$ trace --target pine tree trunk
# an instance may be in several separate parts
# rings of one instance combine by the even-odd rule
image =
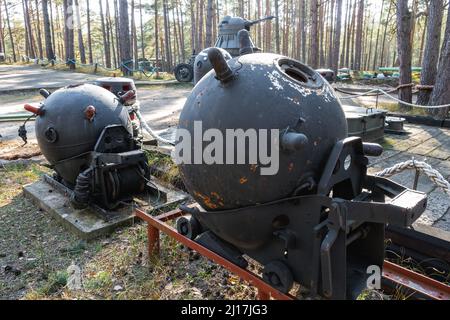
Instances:
[[[380,33],[380,29],[382,25],[383,12],[385,3],[385,0],[382,0],[379,23],[377,27],[377,33],[375,45],[373,65],[373,68],[372,68],[374,71],[378,69],[376,67],[378,56],[378,49]]]
[[[118,0],[114,0],[113,5],[114,3],[114,24],[116,51],[117,60],[120,61],[121,59],[121,48],[120,33],[121,35],[120,28],[119,13],[118,4]],[[118,64],[117,67],[121,67]]]
[[[186,60],[185,55],[185,42],[184,27],[183,18],[182,14],[180,19],[180,10],[179,1],[177,7],[176,5],[177,17],[177,22],[179,27],[180,33],[180,44],[181,56],[181,60],[184,62]],[[215,23],[215,20],[212,21]]]
[[[179,51],[180,46],[179,45],[179,39],[177,26],[175,16],[175,10],[173,4],[173,0],[172,1],[172,22],[174,33],[174,41],[172,41],[173,43],[172,59],[173,63],[174,66],[178,64],[178,62],[177,62],[180,56]],[[170,21],[169,19],[169,23],[170,25]],[[170,19],[170,14],[169,17]]]
[[[89,59],[89,63],[92,64],[93,64],[93,60],[92,41],[91,27],[90,14],[90,0],[86,0],[86,4],[87,8],[86,7],[87,15],[87,31],[88,41]]]
[[[307,60],[307,31],[306,27],[307,23],[306,5],[306,0],[301,0],[301,8],[302,30],[301,28],[302,36],[301,34],[302,40],[302,58],[305,63]]]
[[[101,23],[101,27],[103,42],[104,57],[105,61],[105,65],[107,68],[111,68],[111,54],[108,41],[108,36],[106,30],[105,16],[104,15],[102,0],[99,0],[100,16]]]
[[[73,0],[63,0],[64,16],[64,31],[65,39],[64,37],[66,52],[66,62],[70,69],[72,70],[76,68],[75,60],[74,39],[73,16]]]
[[[267,21],[265,24],[265,44],[264,49],[266,52],[270,52],[272,48],[272,23],[271,21]],[[266,7],[265,14],[266,16],[270,16],[271,14],[271,9],[270,0],[266,0]]]
[[[34,46],[34,40],[33,33],[32,31],[30,18],[28,5],[27,0],[22,0],[23,2],[24,17],[25,21],[26,36],[28,47],[29,52],[29,56],[34,59],[37,58],[36,53]]]
[[[342,8],[342,4],[343,0],[336,0],[336,23],[334,31],[334,34],[333,43],[334,41],[333,50],[332,66],[335,76],[339,75],[338,74],[339,64],[340,49],[341,35],[341,28]]]
[[[437,66],[439,58],[439,52],[441,37],[441,30],[443,15],[443,0],[434,0],[430,2],[427,27],[426,46],[425,44],[424,58],[422,64],[421,81],[421,85],[434,85],[436,80]],[[418,104],[423,105],[427,105],[431,96],[431,90],[420,89],[418,97]]]
[[[3,26],[3,22],[2,18],[3,18],[1,2],[0,5],[0,53],[4,53],[6,57],[5,42],[4,31]]]
[[[213,1],[215,0],[207,0],[207,13],[206,24],[205,43],[205,48],[212,47],[213,43],[212,38],[212,28],[213,12],[214,10],[213,5]]]
[[[141,45],[141,57],[144,62],[145,60],[145,45],[144,32],[143,17],[142,8],[143,8],[142,4],[142,0],[139,0],[139,4],[140,22],[140,27]]]
[[[155,27],[155,65],[157,72],[157,76],[159,76],[160,65],[159,56],[159,36],[158,9],[158,1],[156,0],[154,2],[155,17],[154,15],[155,23],[154,21]]]
[[[203,36],[204,28],[204,0],[199,0],[199,7],[197,8],[198,12],[198,42],[197,40],[198,48],[197,47],[198,51],[199,52],[204,49],[204,34]]]
[[[194,1],[191,1],[190,8],[191,28],[191,51],[193,54],[197,53],[197,40],[195,32],[196,30],[196,18],[194,5]]]
[[[12,53],[14,62],[17,62],[16,52],[15,48],[15,44],[14,40],[10,23],[10,19],[9,12],[7,5],[6,0],[3,1],[3,2],[5,10],[6,20],[8,28],[9,35],[11,48]],[[1,7],[1,2],[0,5]]]
[[[360,69],[361,71],[362,51],[362,45],[364,18],[364,0],[360,0],[359,3],[358,7],[357,24],[356,32],[355,49],[355,60],[354,65],[355,65],[354,69],[359,71]]]
[[[430,104],[434,106],[439,105],[450,104],[450,6],[448,6],[448,12],[445,32],[444,41],[442,46],[438,69],[435,86],[430,100]],[[436,109],[434,113],[438,119],[444,119],[448,115],[449,109],[448,107],[446,108]]]
[[[79,4],[78,0],[75,0],[75,6],[77,19],[78,27],[78,44],[80,56],[80,59],[82,64],[86,64],[86,57],[84,44],[82,31],[81,16],[80,11]]]
[[[398,52],[398,56],[400,64],[400,85],[403,85],[412,83],[412,73],[411,69],[412,65],[412,48],[410,38],[411,40],[411,12],[408,7],[408,0],[397,0],[397,30]],[[400,89],[399,90],[399,99],[405,102],[412,103],[412,87],[405,87]],[[403,104],[400,104],[400,108],[404,110],[409,110],[412,108]]]
[[[319,58],[319,43],[318,20],[318,1],[316,0],[312,0],[310,1],[311,5],[310,11],[311,21],[311,35],[310,33],[311,38],[310,43],[311,50],[310,61],[309,65],[310,64],[312,68],[316,69],[318,68]]]
[[[132,14],[131,12],[132,22],[131,22],[133,49],[134,67],[135,69],[139,69],[139,65],[138,48],[137,31],[136,27],[135,10],[135,0],[132,0],[131,5]]]
[[[38,44],[39,54],[39,58],[42,59],[43,59],[43,48],[41,34],[41,29],[40,16],[39,9],[38,0],[35,0],[36,12],[36,27]]]
[[[169,22],[167,4],[167,0],[163,0],[163,8],[164,28],[164,43],[165,59],[166,71],[168,71],[172,69],[171,53],[170,44],[170,37]]]
[[[48,11],[48,0],[42,0],[42,8],[43,18],[44,28],[45,40],[46,56],[48,60],[48,61],[52,61],[52,65],[54,64],[54,60],[55,58],[53,50],[52,39],[50,23]]]
[[[334,6],[335,8],[335,1],[333,0],[330,3],[330,23],[329,38],[328,59],[327,63],[328,67],[333,67],[334,65],[333,60],[335,59],[334,52],[333,50],[335,45],[334,40],[334,36],[333,34],[335,26],[333,26],[334,22],[334,19],[341,21],[341,17],[337,13],[335,18]],[[340,35],[340,30],[339,32],[339,37]],[[336,23],[338,23],[337,20]]]
[[[116,50],[117,42],[114,37],[114,32],[115,28],[113,26],[110,8],[109,3],[109,1],[106,1],[106,9],[105,7],[106,13],[105,21],[106,25],[106,37],[111,58],[112,58],[112,66],[117,67],[119,66],[119,62],[120,60],[119,55],[120,55],[117,49]]]
[[[279,14],[279,1],[277,0],[274,1],[275,5],[275,17],[276,15],[275,22],[275,31],[276,49],[276,53],[280,54],[280,37]]]
[[[380,67],[383,67],[384,65],[385,46],[387,34],[387,30],[391,17],[391,13],[393,5],[392,1],[389,1],[389,6],[387,18],[385,23],[384,24],[384,28],[382,44],[381,48]]]
[[[51,35],[51,36],[53,48],[53,52],[56,58],[56,44],[57,40],[55,36],[55,32],[53,14],[53,8],[52,1],[50,0],[48,2],[48,4],[50,16]]]
[[[319,47],[319,65],[320,67],[324,67],[325,59],[323,47],[325,41],[324,36],[324,23],[320,23],[319,26],[319,43],[318,41]],[[318,21],[324,22],[322,21],[326,20],[323,18],[325,17],[324,10],[324,3],[319,4],[319,8]]]
[[[129,15],[128,4],[128,0],[119,0],[119,12],[120,34],[120,40],[121,60],[122,70],[123,74],[127,76],[131,76],[132,72],[128,69],[132,69],[132,64],[130,61],[132,60],[130,38]]]

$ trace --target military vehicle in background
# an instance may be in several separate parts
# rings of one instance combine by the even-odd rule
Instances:
[[[265,21],[274,19],[274,16],[270,16],[255,20],[249,20],[239,17],[226,16],[219,25],[218,30],[218,36],[214,47],[220,48],[226,50],[233,58],[239,56],[240,46],[238,36],[239,31],[244,30],[250,31],[252,26]],[[176,79],[180,82],[191,82],[194,78],[194,68],[197,55],[195,50],[187,63],[181,63],[175,67],[174,72]],[[254,45],[253,41],[251,41],[252,48],[254,53],[261,52],[261,49]]]

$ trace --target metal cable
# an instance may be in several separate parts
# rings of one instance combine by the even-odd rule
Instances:
[[[373,93],[377,92],[388,97],[389,98],[402,104],[405,105],[416,108],[433,109],[437,109],[446,108],[450,107],[450,104],[434,106],[427,106],[414,104],[406,102],[403,101],[393,96],[387,92],[381,89],[375,89],[359,94],[350,96],[348,97],[342,97],[339,99],[344,100],[352,99],[364,96],[369,96]]]

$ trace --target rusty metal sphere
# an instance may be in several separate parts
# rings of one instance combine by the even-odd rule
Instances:
[[[57,90],[43,101],[42,114],[37,117],[35,126],[37,141],[43,154],[65,181],[73,184],[78,174],[89,161],[83,156],[94,150],[95,145],[101,133],[106,126],[116,124],[124,125],[131,133],[131,124],[127,110],[113,93],[103,88],[89,84],[75,86],[71,86]]]
[[[316,187],[326,161],[335,143],[347,137],[347,123],[340,102],[330,85],[315,71],[298,61],[280,55],[264,53],[250,54],[235,58],[227,62],[220,58],[220,52],[216,51],[209,53],[215,72],[208,73],[196,86],[188,98],[180,117],[179,128],[191,133],[195,140],[194,123],[201,122],[203,132],[209,129],[218,129],[225,138],[227,129],[262,129],[271,130],[278,129],[280,133],[279,168],[275,175],[261,175],[261,169],[266,166],[259,159],[257,164],[207,164],[181,163],[180,168],[182,177],[187,189],[203,208],[209,211],[232,209],[266,203],[296,195],[311,192]],[[199,145],[192,142],[190,152],[194,154]],[[204,150],[210,142],[203,141],[201,145]],[[235,154],[240,151],[235,144],[234,149]],[[222,151],[226,157],[227,148]]]

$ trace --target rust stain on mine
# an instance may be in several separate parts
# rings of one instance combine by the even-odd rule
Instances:
[[[254,164],[255,165],[251,165],[250,168],[251,172],[256,173],[258,166]]]
[[[242,177],[240,180],[240,184],[242,185],[247,183],[248,181],[249,180],[245,177]]]
[[[210,209],[216,209],[219,207],[214,203],[212,202],[210,197],[204,195],[198,192],[194,192],[195,196],[196,196],[203,200],[204,204]]]
[[[288,169],[289,172],[292,172],[294,169],[294,163],[290,163]]]

